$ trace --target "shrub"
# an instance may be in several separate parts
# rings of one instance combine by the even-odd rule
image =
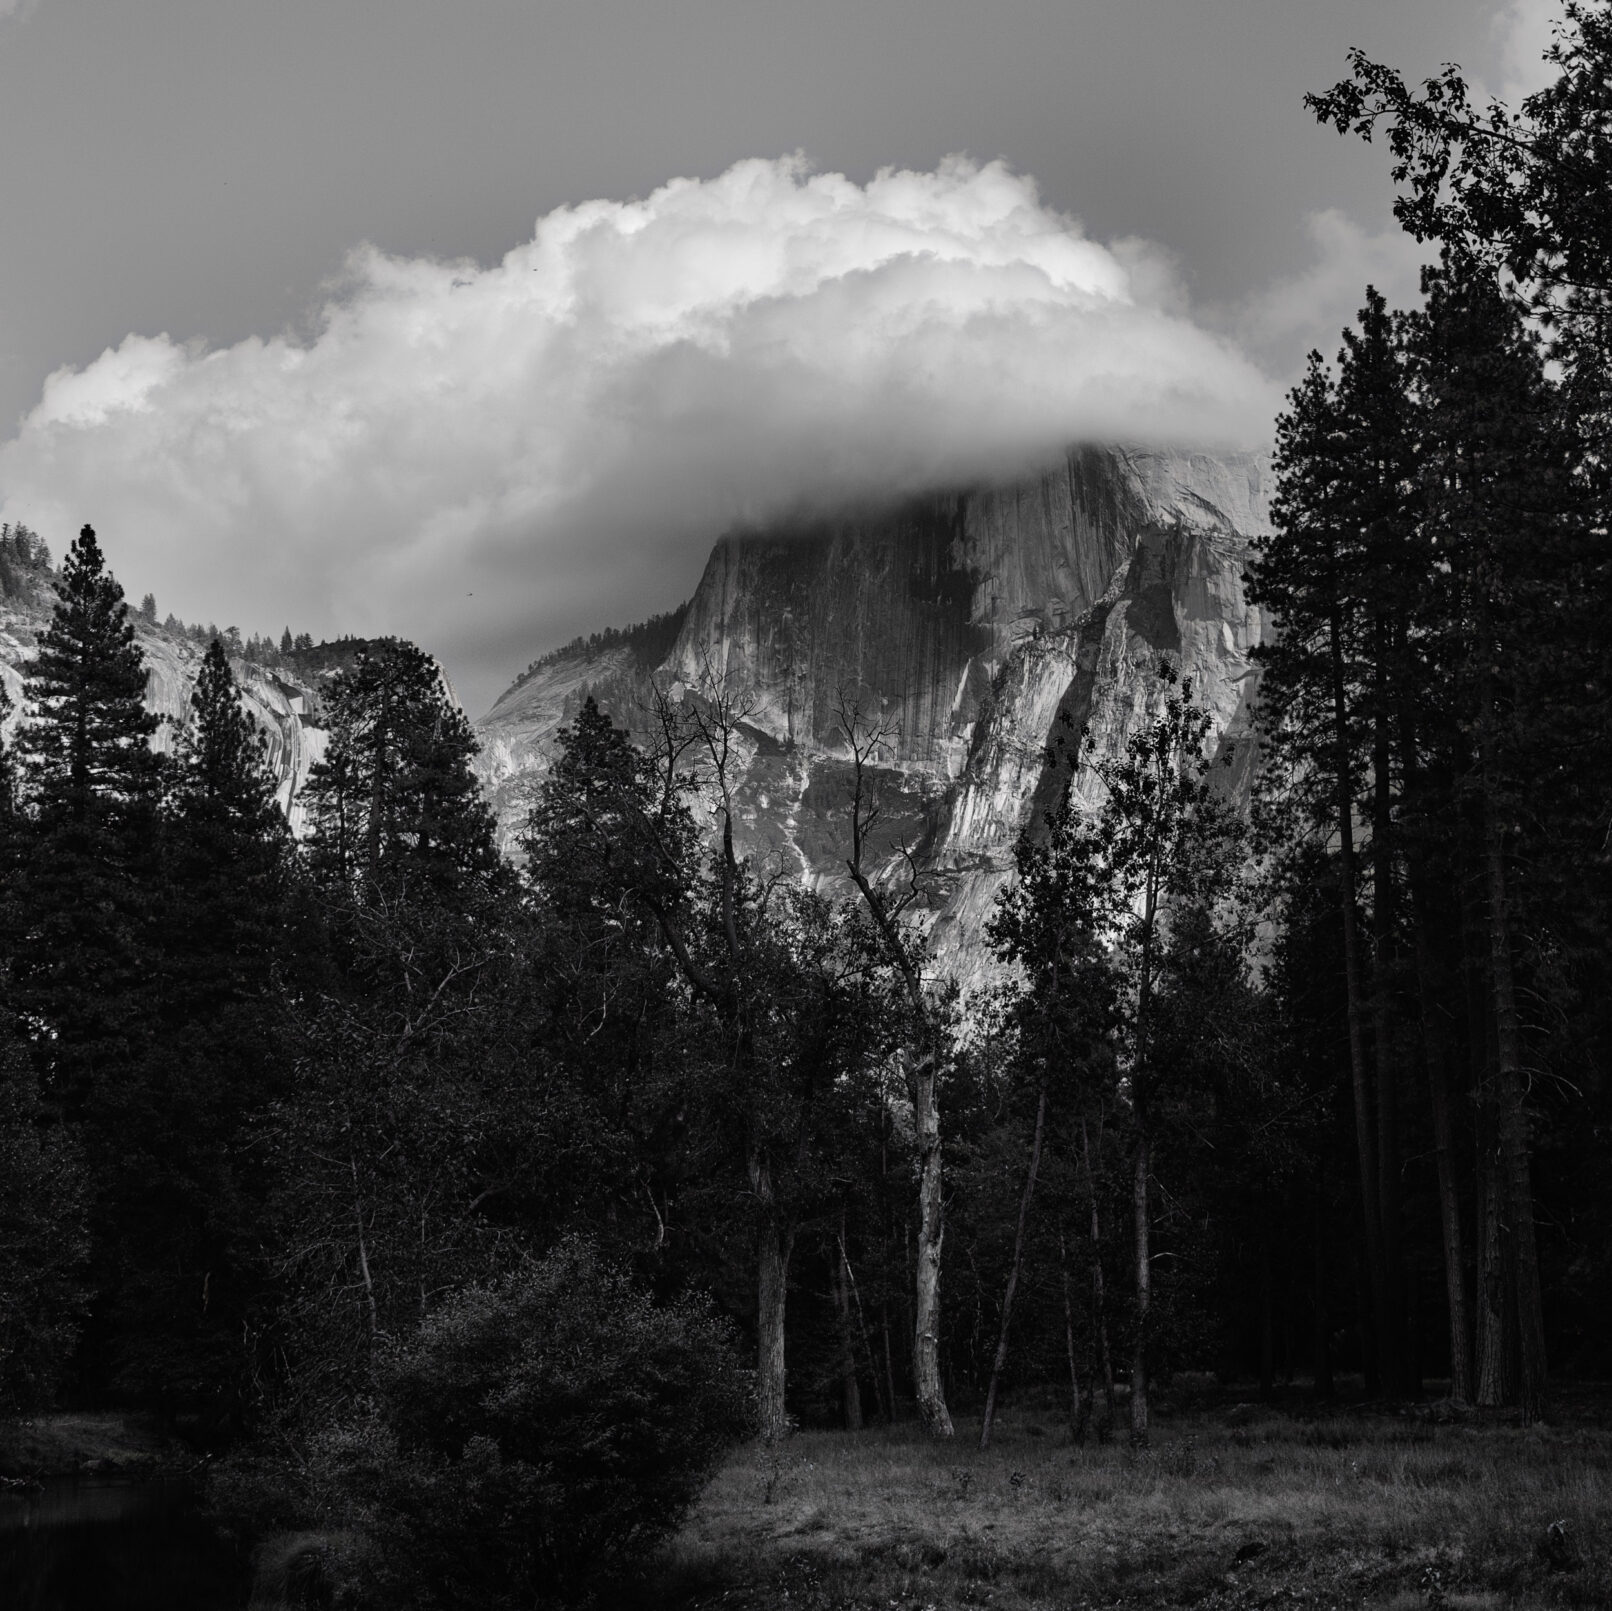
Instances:
[[[310,1461],[318,1525],[351,1528],[371,1539],[358,1598],[389,1606],[492,1608],[575,1602],[628,1570],[677,1525],[722,1451],[751,1425],[751,1394],[726,1325],[692,1299],[658,1308],[588,1244],[574,1241],[499,1283],[462,1290],[382,1365],[373,1414],[321,1438]]]

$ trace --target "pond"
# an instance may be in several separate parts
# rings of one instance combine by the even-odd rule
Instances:
[[[183,1481],[96,1482],[71,1478],[50,1480],[34,1493],[0,1493],[0,1600],[7,1611],[239,1611],[247,1599],[247,1571],[235,1552],[214,1535],[198,1514],[193,1488]]]

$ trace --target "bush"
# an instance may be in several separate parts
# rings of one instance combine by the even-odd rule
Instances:
[[[570,1242],[546,1259],[494,1284],[460,1292],[382,1366],[373,1414],[322,1437],[309,1460],[317,1526],[351,1529],[371,1540],[355,1599],[388,1606],[492,1608],[577,1602],[628,1570],[677,1525],[718,1457],[752,1422],[750,1383],[737,1362],[729,1330],[704,1304],[688,1300],[658,1308],[586,1243]]]

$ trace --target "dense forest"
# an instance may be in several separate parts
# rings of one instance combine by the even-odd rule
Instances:
[[[1396,313],[1371,289],[1333,364],[1316,354],[1276,426],[1274,534],[1251,556],[1248,587],[1278,625],[1263,651],[1256,798],[1242,810],[1205,759],[1208,716],[1169,661],[1156,665],[1152,709],[1121,757],[1096,761],[1072,729],[1048,747],[1051,807],[1027,828],[992,927],[998,985],[964,999],[925,953],[925,888],[910,864],[873,865],[878,734],[848,708],[841,736],[853,777],[841,889],[809,891],[737,854],[727,768],[737,714],[721,686],[659,699],[641,748],[589,701],[565,730],[509,864],[469,767],[475,740],[428,655],[400,639],[353,647],[324,682],[331,742],[307,787],[308,837],[291,842],[222,640],[213,639],[174,753],[157,755],[130,611],[89,526],[71,546],[0,772],[0,1407],[142,1405],[221,1459],[212,1487],[219,1515],[258,1530],[334,1524],[373,1546],[354,1569],[378,1603],[496,1605],[579,1591],[674,1525],[720,1449],[742,1434],[915,1417],[931,1436],[990,1435],[1003,1394],[1055,1382],[1073,1438],[1149,1440],[1150,1384],[1191,1369],[1333,1393],[1346,1375],[1382,1401],[1430,1395],[1547,1418],[1555,1382],[1612,1372],[1612,555],[1607,547],[1612,20],[1571,6],[1553,84],[1514,113],[1472,105],[1455,69],[1417,89],[1368,59],[1312,109],[1342,130],[1387,131],[1405,224],[1437,252],[1418,309]],[[1102,807],[1079,812],[1066,785],[1080,765],[1102,778]],[[5,535],[0,564],[48,565],[38,538]]]

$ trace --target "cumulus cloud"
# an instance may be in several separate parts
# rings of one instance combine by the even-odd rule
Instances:
[[[357,251],[306,339],[283,334],[218,350],[135,334],[81,370],[58,370],[0,458],[1,518],[24,519],[58,543],[90,518],[132,591],[155,587],[163,607],[244,626],[407,632],[443,655],[475,704],[548,638],[668,605],[688,586],[704,546],[725,527],[800,507],[1012,472],[1080,437],[1249,446],[1269,436],[1272,387],[1232,344],[1188,320],[1168,265],[1134,241],[1106,248],[1040,200],[1033,181],[1002,166],[951,159],[932,172],[883,171],[865,186],[788,159],[743,161],[713,180],[676,179],[642,200],[584,202],[538,219],[533,238],[490,267]]]
[[[1374,284],[1393,308],[1420,305],[1420,266],[1436,257],[1436,246],[1417,242],[1392,222],[1379,231],[1369,231],[1338,208],[1309,213],[1305,223],[1314,254],[1311,264],[1300,272],[1277,279],[1219,317],[1243,347],[1273,373],[1295,374],[1312,348],[1330,359],[1340,346],[1343,327],[1355,325],[1366,287]]]

